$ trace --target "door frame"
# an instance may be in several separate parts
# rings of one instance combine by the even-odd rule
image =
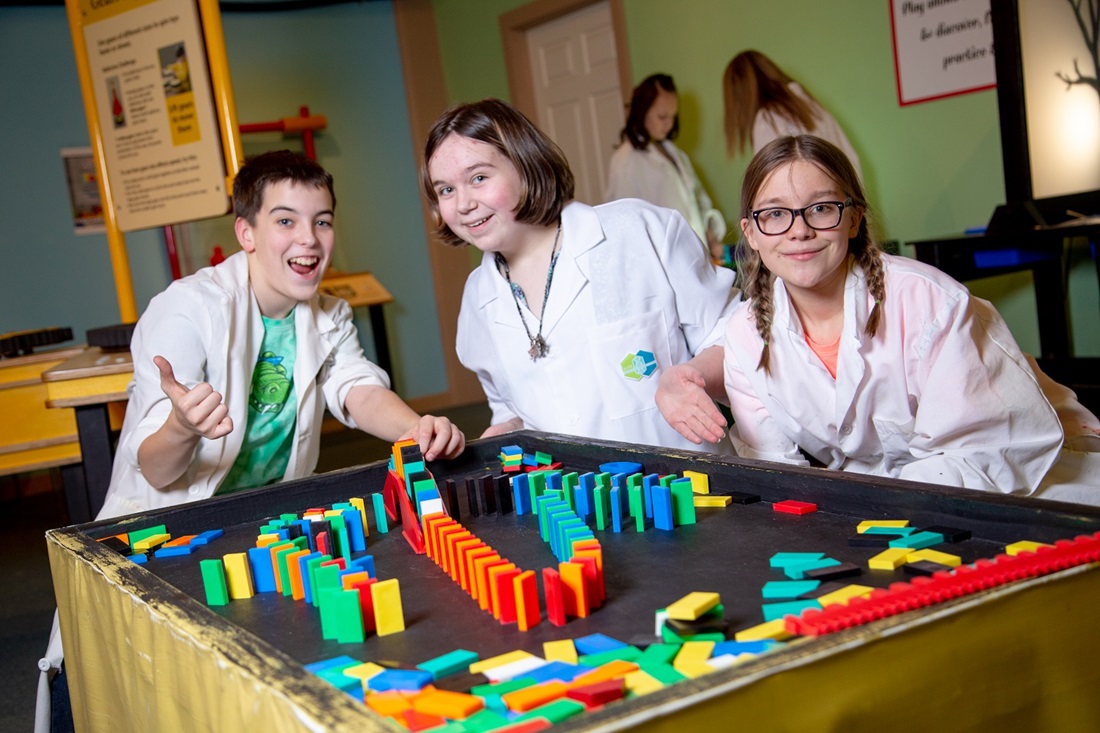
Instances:
[[[502,14],[499,18],[511,104],[537,123],[538,115],[527,38],[527,30],[602,1],[598,0],[534,0],[529,3]],[[627,43],[625,17],[622,0],[607,0],[611,15],[619,80],[624,106],[628,103],[633,89],[633,84]]]

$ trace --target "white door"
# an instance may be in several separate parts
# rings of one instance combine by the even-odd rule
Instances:
[[[618,141],[625,117],[610,7],[605,0],[529,29],[526,33],[538,117],[535,122],[564,150],[576,179],[576,199],[589,204],[602,203],[606,189],[608,161]]]

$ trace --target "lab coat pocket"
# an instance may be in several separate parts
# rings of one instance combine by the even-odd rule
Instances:
[[[655,408],[655,396],[661,370],[671,366],[669,337],[664,314],[660,311],[649,311],[638,315],[594,327],[592,358],[605,413],[613,420]]]
[[[890,420],[879,418],[873,418],[874,425],[881,445],[882,455],[882,467],[887,474],[893,475],[905,465],[916,459],[911,450],[913,441],[915,421],[911,419],[903,423],[898,423]]]

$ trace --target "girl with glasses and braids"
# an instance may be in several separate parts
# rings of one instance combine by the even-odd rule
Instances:
[[[865,195],[853,165],[838,147],[815,136],[779,137],[762,149],[748,165],[741,194],[742,243],[738,266],[745,300],[728,322],[725,343],[725,384],[734,421],[729,435],[739,456],[807,465],[811,460],[830,468],[1003,493],[1100,505],[1100,452],[1100,424],[1067,389],[1050,381],[1018,347],[1002,318],[989,302],[972,296],[965,287],[931,266],[882,253],[871,231]]]

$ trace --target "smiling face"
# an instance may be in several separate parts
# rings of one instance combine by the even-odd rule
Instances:
[[[678,112],[678,95],[674,92],[670,92],[664,89],[659,89],[657,96],[647,112],[645,118],[645,127],[651,139],[658,142],[665,140],[674,126]]]
[[[334,243],[333,204],[328,189],[284,181],[267,185],[263,197],[263,202],[252,223],[241,217],[237,218],[235,228],[239,242],[248,255],[249,277],[261,311],[265,317],[277,319],[286,317],[298,302],[309,300],[316,292],[331,260]]]
[[[522,245],[524,233],[533,227],[517,221],[515,216],[523,191],[523,184],[517,167],[494,146],[452,133],[438,147],[428,163],[428,174],[438,202],[439,216],[457,236],[485,252],[500,252],[505,255]]]
[[[758,253],[765,266],[777,277],[782,279],[791,295],[797,301],[801,295],[813,293],[841,298],[846,271],[845,264],[849,249],[848,241],[858,233],[862,212],[857,206],[843,209],[840,223],[834,229],[816,230],[807,226],[802,216],[797,216],[789,230],[782,235],[764,235],[750,217],[741,220],[741,227],[749,246]],[[764,181],[752,201],[752,211],[773,206],[800,209],[814,203],[826,201],[844,201],[847,197],[839,183],[814,164],[805,160],[796,160],[776,168]]]

